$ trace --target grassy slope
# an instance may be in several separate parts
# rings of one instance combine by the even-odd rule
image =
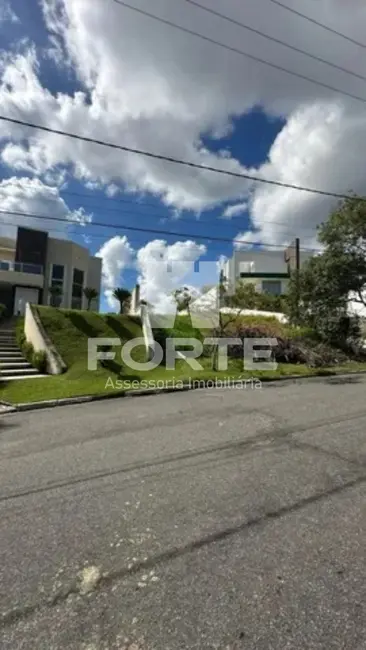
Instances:
[[[107,380],[109,376],[116,377],[134,378],[133,371],[123,366],[121,359],[119,347],[115,347],[116,356],[115,361],[108,362],[108,369],[99,367],[95,372],[87,371],[87,350],[89,337],[103,337],[120,338],[123,343],[130,339],[143,336],[140,322],[127,316],[103,315],[91,312],[72,310],[55,309],[48,307],[38,307],[38,311],[46,331],[69,369],[62,375],[33,380],[4,382],[0,384],[0,399],[12,402],[22,402],[98,393],[103,391]],[[132,355],[135,360],[145,361],[145,348],[137,348]]]
[[[117,378],[124,383],[117,388],[126,390],[137,387],[139,382],[159,382],[188,381],[193,379],[204,380],[215,378],[248,379],[252,377],[261,378],[280,377],[288,375],[313,375],[334,373],[334,369],[311,369],[305,366],[288,364],[280,364],[275,372],[243,371],[240,360],[231,360],[227,371],[215,372],[211,370],[211,358],[201,358],[200,362],[205,369],[192,371],[185,361],[178,361],[175,370],[167,371],[163,366],[148,372],[134,371],[122,365],[119,347],[114,348],[116,355],[115,360],[108,362],[108,368],[99,367],[96,371],[87,371],[87,345],[88,337],[118,337],[124,342],[133,338],[142,336],[141,325],[138,320],[127,316],[103,315],[92,312],[56,309],[45,307],[38,307],[39,313],[46,331],[69,368],[63,375],[38,379],[0,383],[0,399],[14,403],[52,399],[57,399],[81,395],[114,393],[116,388],[112,386],[106,387],[107,380],[111,378],[115,387]],[[177,318],[174,328],[166,332],[166,336],[188,337],[208,335],[207,330],[203,333],[193,330],[187,317],[183,316]],[[140,362],[145,362],[145,348],[139,347],[132,354],[133,358]],[[350,364],[337,368],[337,371],[357,370],[363,368],[360,364]],[[258,317],[245,317],[247,324],[258,324]],[[284,328],[275,321],[275,327]]]

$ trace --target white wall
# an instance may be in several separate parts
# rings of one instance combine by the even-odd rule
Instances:
[[[90,256],[88,250],[71,241],[49,238],[48,243],[46,270],[46,277],[44,297],[44,304],[48,304],[48,291],[51,281],[52,264],[64,265],[64,285],[61,306],[67,308],[71,308],[72,304],[72,292],[73,270],[76,268],[84,272],[84,287],[89,286],[95,288],[100,295],[101,277],[101,259]],[[87,302],[83,295],[82,302],[82,308],[86,308]],[[93,308],[99,308],[99,300],[93,304]]]
[[[246,251],[236,251],[233,257],[226,264],[227,277],[230,283],[233,284],[240,279],[240,272],[251,272],[257,286],[260,280],[255,280],[257,274],[267,273],[272,274],[282,274],[287,273],[287,265],[284,259],[284,250],[271,251],[244,250]],[[312,257],[312,253],[300,251],[300,266],[306,260]],[[248,268],[252,262],[252,269]],[[285,286],[287,281],[284,279],[283,281]]]

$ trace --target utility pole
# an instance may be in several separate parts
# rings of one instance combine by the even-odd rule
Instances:
[[[293,273],[295,274],[295,290],[296,294],[295,301],[296,301],[295,308],[295,314],[296,322],[299,323],[300,311],[300,238],[296,238],[291,244],[285,251],[284,255],[284,259],[287,264],[289,276]]]
[[[299,323],[300,317],[300,239],[296,237],[295,242],[295,267],[296,279],[295,277],[296,285],[296,317],[297,323]]]

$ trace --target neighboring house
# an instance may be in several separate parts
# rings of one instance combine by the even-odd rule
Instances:
[[[60,286],[62,290],[61,307],[78,309],[86,308],[87,302],[82,291],[86,287],[93,287],[100,295],[101,279],[101,259],[91,256],[87,249],[71,241],[53,238],[49,237],[47,232],[40,231],[27,228],[18,228],[16,240],[0,236],[0,302],[6,306],[9,314],[24,313],[26,302],[46,305],[50,303],[49,287],[53,285]],[[99,309],[99,297],[92,305],[93,309]]]
[[[247,282],[251,282],[255,285],[257,292],[264,292],[274,295],[280,295],[285,293],[289,277],[288,267],[284,257],[284,251],[244,250],[246,251],[236,251],[232,258],[228,259],[224,265],[224,274],[229,287],[233,288],[238,281]],[[300,251],[300,267],[303,262],[311,257],[312,253]]]

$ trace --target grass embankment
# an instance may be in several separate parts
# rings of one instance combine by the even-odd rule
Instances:
[[[287,363],[279,364],[276,371],[243,371],[242,359],[230,359],[227,371],[212,371],[210,356],[204,356],[198,359],[204,370],[192,370],[186,362],[178,360],[174,370],[168,370],[163,366],[147,372],[131,370],[121,362],[120,346],[112,348],[116,353],[115,360],[104,362],[103,366],[99,363],[96,371],[88,371],[87,364],[88,338],[94,337],[107,338],[119,338],[123,344],[127,341],[142,336],[141,322],[137,319],[126,316],[110,315],[84,311],[56,309],[48,307],[38,307],[38,312],[46,332],[67,365],[67,371],[61,375],[38,379],[18,380],[0,383],[0,399],[13,403],[20,403],[77,396],[101,394],[112,394],[119,390],[127,390],[140,387],[144,388],[156,386],[157,382],[174,383],[196,380],[205,381],[215,379],[247,379],[256,378],[265,380],[293,375],[307,376],[326,375],[342,372],[355,371],[366,369],[366,364],[349,363],[330,368],[311,368],[305,365]],[[174,327],[164,330],[160,340],[167,337],[188,338],[198,337],[202,340],[211,333],[206,330],[202,332],[192,327],[188,316],[177,317]],[[242,319],[247,327],[264,323],[273,325],[273,335],[291,335],[291,327],[281,324],[275,319],[249,316]],[[133,359],[143,363],[146,359],[145,346],[138,346],[132,354]]]

